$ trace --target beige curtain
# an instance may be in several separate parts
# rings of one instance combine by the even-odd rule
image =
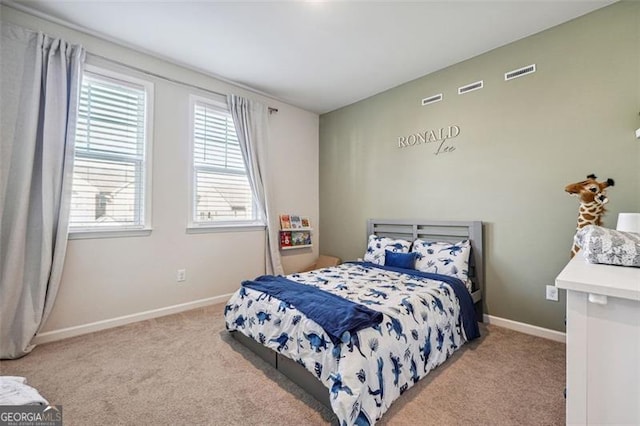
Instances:
[[[51,311],[58,289],[66,250],[74,150],[75,126],[80,81],[85,52],[82,47],[4,22],[1,29],[0,58],[2,111],[0,141],[0,357],[6,359],[22,357],[33,349],[31,342]]]
[[[267,123],[267,107],[258,102],[249,100],[236,95],[228,95],[227,100],[230,111],[233,118],[240,146],[257,207],[260,213],[265,219],[266,224],[265,241],[265,261],[267,274],[284,274],[278,245],[278,225],[272,222],[275,215],[270,212],[268,190],[265,177],[266,173]]]

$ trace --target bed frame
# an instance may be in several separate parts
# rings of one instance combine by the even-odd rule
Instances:
[[[481,220],[465,222],[461,221],[385,220],[371,219],[367,223],[367,237],[372,234],[411,241],[417,238],[429,241],[457,242],[466,239],[470,239],[472,248],[469,264],[469,276],[473,283],[472,295],[476,308],[476,314],[482,321],[482,312],[481,299],[484,286],[483,231]],[[239,332],[231,331],[231,336],[279,371],[331,410],[329,395],[328,389],[311,373],[294,361],[261,344]]]
[[[398,239],[403,239],[411,242],[418,238],[428,241],[439,241],[455,243],[465,239],[470,239],[472,248],[469,263],[469,277],[473,283],[471,295],[476,306],[476,311],[479,316],[478,320],[482,322],[482,306],[481,301],[484,288],[483,230],[481,221],[433,221],[399,220],[387,220],[369,219],[367,225],[367,235],[374,235]]]

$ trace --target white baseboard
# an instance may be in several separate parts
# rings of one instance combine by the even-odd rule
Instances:
[[[36,335],[32,343],[36,345],[60,340],[141,321],[186,311],[227,301],[233,294],[227,294],[166,307],[95,322],[61,329],[49,331]],[[566,334],[561,332],[527,324],[490,315],[484,314],[482,319],[486,323],[510,329],[527,334],[536,336],[560,342],[566,343]]]
[[[511,320],[490,315],[484,314],[482,319],[486,323],[510,329],[527,334],[548,339],[566,344],[566,333],[561,332],[536,326]]]
[[[46,332],[37,334],[32,343],[36,345],[46,343],[90,333],[120,326],[145,320],[173,314],[190,310],[215,304],[225,302],[230,298],[232,294],[226,294],[209,298],[197,300],[190,302],[147,311],[81,325]]]

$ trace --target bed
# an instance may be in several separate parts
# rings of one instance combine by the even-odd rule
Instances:
[[[481,317],[481,295],[484,288],[482,222],[373,220],[367,222],[367,249],[361,261],[280,277],[266,276],[244,282],[225,307],[225,325],[232,335],[331,409],[342,425],[373,425],[397,398],[433,369],[441,364],[467,341],[479,336],[476,317]]]

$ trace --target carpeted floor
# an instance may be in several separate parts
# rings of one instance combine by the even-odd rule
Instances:
[[[321,425],[337,422],[330,411],[229,336],[225,330],[222,315],[223,304],[204,308],[39,346],[30,355],[18,360],[0,362],[0,374],[25,376],[51,403],[63,405],[64,425]],[[465,346],[443,365],[437,368],[395,402],[378,424],[387,425],[561,425],[565,422],[563,390],[565,385],[565,345],[494,326],[481,326],[482,338]]]

